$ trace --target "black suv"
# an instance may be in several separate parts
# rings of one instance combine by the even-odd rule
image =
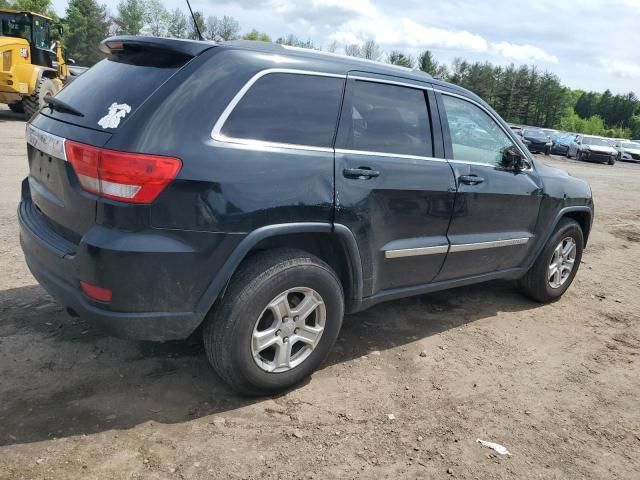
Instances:
[[[528,296],[545,303],[561,297],[575,276],[592,223],[593,207],[589,184],[536,161],[496,113],[473,93],[405,68],[273,44],[241,41],[220,44],[139,37],[114,37],[101,44],[108,56],[52,99],[26,127],[30,173],[23,183],[19,215],[21,245],[33,275],[70,312],[101,324],[117,336],[158,341],[185,339],[202,328],[206,353],[215,370],[235,389],[248,395],[279,391],[300,381],[321,365],[339,334],[344,313],[360,311],[383,301],[495,279],[515,279]]]

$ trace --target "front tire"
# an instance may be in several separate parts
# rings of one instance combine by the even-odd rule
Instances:
[[[584,244],[584,238],[582,230],[576,221],[568,218],[562,218],[546,245],[529,271],[518,282],[519,289],[527,296],[541,303],[548,303],[556,300],[562,296],[571,284],[578,270],[581,260]]]
[[[334,345],[341,327],[344,311],[344,298],[340,281],[332,269],[319,258],[300,250],[278,249],[258,253],[246,260],[233,277],[227,290],[209,314],[203,332],[205,350],[209,361],[218,375],[237,392],[247,395],[273,394],[289,388],[301,382],[320,366]]]
[[[24,111],[28,118],[33,117],[40,109],[44,104],[44,98],[47,96],[53,96],[61,90],[53,79],[45,77],[41,77],[32,95],[23,98]]]
[[[611,166],[615,165],[616,161],[614,158],[612,158],[606,163]]]
[[[576,154],[576,160],[578,161],[582,161],[582,153],[583,152],[579,151]]]

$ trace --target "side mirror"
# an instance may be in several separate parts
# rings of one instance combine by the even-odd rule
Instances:
[[[58,25],[57,28],[57,30],[60,36],[62,36],[64,33],[64,27],[62,25]]]
[[[69,58],[68,60],[67,58],[67,63],[75,65],[76,63],[77,62],[73,59]]]
[[[501,163],[502,168],[508,169],[516,171],[520,171],[529,168],[529,162],[514,145],[510,147],[506,148],[503,152]]]

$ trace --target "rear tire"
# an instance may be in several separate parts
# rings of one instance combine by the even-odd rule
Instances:
[[[24,107],[24,105],[22,101],[17,102],[8,104],[9,109],[13,112],[21,114],[25,112]]]
[[[562,218],[544,248],[531,268],[517,283],[518,288],[527,296],[541,303],[548,303],[556,300],[561,297],[571,284],[579,268],[584,246],[584,236],[579,224],[574,220],[567,218]],[[575,252],[568,251],[566,262],[564,257],[558,258],[558,248],[562,251],[569,248],[571,240],[574,244]],[[560,271],[559,276],[553,273],[554,264]],[[570,258],[572,256],[571,270],[567,272]]]
[[[344,298],[341,284],[333,270],[319,258],[300,250],[278,249],[257,253],[245,261],[234,275],[224,296],[219,299],[206,320],[203,332],[204,345],[208,360],[218,375],[237,392],[247,395],[272,394],[289,388],[301,382],[320,366],[334,345],[341,327],[344,311]],[[305,319],[303,307],[306,304],[314,308]]]
[[[41,77],[32,95],[24,98],[23,100],[24,110],[28,118],[33,117],[40,109],[44,104],[44,96],[54,96],[60,89],[53,79],[45,77]]]

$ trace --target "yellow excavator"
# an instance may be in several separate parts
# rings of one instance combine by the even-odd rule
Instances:
[[[62,27],[53,25],[52,19],[37,13],[7,9],[0,9],[0,103],[7,104],[12,111],[26,114],[30,118],[44,105],[44,97],[56,95],[71,78],[69,68],[63,54],[61,42],[52,40],[52,29],[58,39],[63,33]]]

